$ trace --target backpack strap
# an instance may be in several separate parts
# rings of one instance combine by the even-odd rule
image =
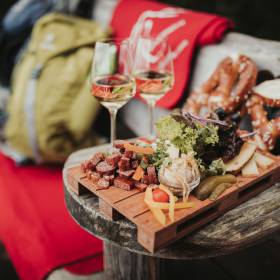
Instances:
[[[37,83],[43,68],[43,64],[37,64],[33,70],[31,74],[30,80],[28,82],[26,92],[26,96],[24,106],[24,110],[26,118],[27,129],[27,133],[29,138],[29,141],[32,151],[36,163],[40,163],[42,162],[42,158],[41,158],[37,140],[37,136],[35,120],[35,111],[34,113],[37,87]]]

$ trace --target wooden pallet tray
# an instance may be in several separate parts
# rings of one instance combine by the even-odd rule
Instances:
[[[69,184],[74,192],[79,195],[89,191],[99,198],[99,206],[102,213],[112,220],[116,220],[120,217],[124,217],[128,219],[137,226],[137,238],[139,243],[150,252],[154,252],[159,249],[179,239],[225,213],[229,210],[263,191],[278,182],[280,178],[280,159],[278,159],[273,166],[261,172],[260,176],[253,178],[246,178],[239,176],[237,178],[237,183],[228,189],[215,201],[206,200],[200,201],[191,194],[189,200],[195,204],[193,208],[175,210],[175,220],[172,224],[169,220],[166,226],[161,225],[155,218],[144,202],[144,193],[137,190],[127,191],[114,187],[104,190],[99,189],[97,185],[90,181],[86,177],[81,171],[79,166],[68,169],[67,179]]]

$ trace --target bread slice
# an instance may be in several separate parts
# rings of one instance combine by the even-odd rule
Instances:
[[[265,155],[258,151],[256,151],[254,155],[254,160],[255,160],[257,165],[261,168],[264,168],[265,169],[271,166],[275,161],[270,157]]]
[[[256,150],[257,146],[255,143],[249,142],[245,142],[241,148],[241,149],[238,155],[224,165],[226,165],[226,172],[235,173],[239,172],[242,168],[251,158],[254,154]]]
[[[243,177],[255,177],[259,175],[259,171],[255,160],[253,155],[253,157],[244,165],[244,166],[241,171]]]

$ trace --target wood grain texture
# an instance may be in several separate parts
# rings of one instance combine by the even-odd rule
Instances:
[[[105,272],[105,279],[108,280],[114,279],[115,280],[131,280],[129,279],[138,280],[148,279],[151,280],[163,280],[168,279],[160,274],[160,264],[161,260],[159,258],[155,258],[130,252],[117,246],[113,245],[108,242],[105,242],[104,245]]]
[[[224,215],[198,231],[155,253],[154,256],[175,259],[191,259],[206,258],[230,253],[246,247],[270,236],[270,234],[280,230],[280,183],[276,185],[252,199],[228,212]],[[111,221],[100,213],[98,205],[98,199],[90,194],[84,194],[78,197],[66,183],[65,186],[65,195],[66,203],[71,214],[81,226],[90,232],[104,240],[110,241],[123,247],[131,251],[148,255],[152,255],[137,243],[136,235],[137,233],[135,225],[123,218],[117,221]],[[105,146],[99,146],[99,147],[81,150],[71,155],[65,165],[63,173],[65,183],[67,169],[86,159],[92,154],[99,150],[103,150]]]

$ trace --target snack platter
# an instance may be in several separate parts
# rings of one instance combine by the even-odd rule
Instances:
[[[189,202],[193,203],[194,207],[185,209],[177,209],[174,214],[174,222],[167,221],[165,226],[160,224],[155,218],[144,201],[145,193],[135,188],[135,189],[128,191],[113,186],[108,189],[102,189],[95,183],[88,179],[86,175],[81,170],[80,166],[76,166],[68,170],[67,179],[69,184],[74,192],[78,195],[89,192],[98,197],[100,210],[104,215],[113,220],[117,220],[121,217],[125,217],[137,226],[137,238],[139,243],[150,252],[154,252],[181,238],[215,219],[234,207],[244,202],[275,184],[280,178],[280,159],[275,156],[275,162],[268,168],[264,170],[260,170],[260,174],[258,177],[248,178],[237,176],[237,181],[213,202],[208,199],[201,201],[191,194],[189,197]]]
[[[96,152],[78,166],[69,169],[67,175],[68,183],[77,195],[89,192],[98,197],[100,211],[111,220],[126,218],[137,226],[137,241],[146,249],[152,253],[181,238],[277,183],[280,179],[280,156],[275,155],[280,153],[280,119],[279,115],[280,101],[280,79],[264,81],[257,85],[258,70],[256,64],[244,54],[226,58],[217,67],[209,79],[191,93],[182,109],[176,109],[156,122],[156,139],[139,138],[134,140],[119,140],[114,142],[114,147],[109,151]],[[252,131],[242,130],[242,118],[247,115],[247,127]]]

